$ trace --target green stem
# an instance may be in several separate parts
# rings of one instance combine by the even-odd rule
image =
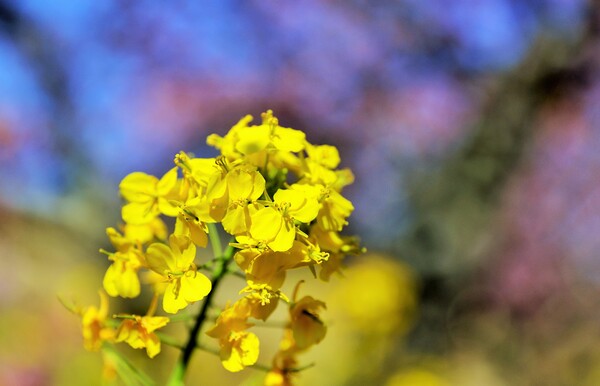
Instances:
[[[215,258],[221,257],[223,253],[223,250],[221,244],[220,236],[216,226],[212,223],[209,223],[208,226],[209,231],[208,233],[211,245],[213,250],[213,254]]]
[[[184,386],[184,381],[185,373],[195,349],[198,345],[198,336],[202,326],[207,318],[208,312],[211,306],[214,295],[222,279],[228,272],[228,265],[232,260],[236,249],[230,246],[226,250],[222,255],[220,239],[215,227],[210,228],[209,233],[215,254],[218,258],[214,268],[212,281],[212,289],[206,297],[194,324],[190,332],[188,340],[183,348],[183,352],[172,373],[167,386]]]

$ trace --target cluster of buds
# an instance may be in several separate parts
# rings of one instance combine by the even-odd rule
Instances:
[[[271,111],[266,111],[259,125],[251,125],[252,116],[243,117],[224,137],[213,134],[206,141],[221,152],[216,158],[196,158],[184,152],[175,155],[175,166],[160,178],[139,172],[130,173],[118,186],[125,202],[122,208],[123,225],[118,229],[108,228],[107,233],[115,252],[103,251],[111,262],[102,281],[105,293],[113,297],[136,298],[146,285],[155,296],[146,316],[115,314],[118,324],[112,332],[105,294],[100,309],[90,308],[82,313],[86,349],[99,349],[103,343],[124,341],[135,348],[145,348],[151,358],[160,352],[160,340],[154,331],[169,323],[168,316],[154,316],[160,297],[164,313],[172,315],[201,300],[205,301],[187,346],[195,349],[197,334],[211,306],[212,294],[223,276],[233,271],[246,279],[239,298],[222,310],[213,327],[205,333],[219,342],[222,365],[232,373],[255,364],[259,355],[259,338],[248,330],[259,321],[266,321],[281,302],[288,303],[290,319],[284,332],[284,338],[266,382],[270,384],[289,384],[289,374],[297,370],[295,355],[324,339],[326,328],[319,315],[325,304],[308,296],[297,301],[296,290],[291,299],[282,290],[288,270],[305,268],[326,282],[333,273],[340,271],[344,255],[361,251],[356,238],[339,235],[353,209],[352,203],[341,195],[343,188],[354,181],[350,169],[337,169],[341,159],[335,146],[309,144],[302,131],[280,126]],[[230,237],[228,248],[222,251],[217,223]],[[207,248],[210,242],[214,253],[197,253],[198,248]],[[165,221],[168,216],[174,219],[173,231],[169,231]]]

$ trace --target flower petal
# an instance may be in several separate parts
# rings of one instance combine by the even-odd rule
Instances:
[[[188,303],[177,289],[178,281],[172,281],[167,287],[164,294],[163,299],[163,308],[165,312],[173,314],[177,313],[178,311],[187,307]]]
[[[168,272],[176,271],[176,266],[174,257],[170,248],[164,244],[158,243],[153,243],[148,247],[146,255],[146,260],[149,268],[154,271],[163,276],[167,276]]]
[[[187,302],[194,302],[200,300],[206,296],[211,291],[212,287],[212,283],[206,276],[201,273],[188,271],[181,279],[181,283],[180,294]]]

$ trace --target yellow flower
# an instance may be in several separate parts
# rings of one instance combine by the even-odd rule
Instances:
[[[249,316],[261,320],[266,321],[269,316],[274,312],[278,304],[279,297],[272,299],[267,303],[263,302],[260,296],[256,296],[252,293],[237,301],[237,303],[245,304],[249,311]]]
[[[167,227],[163,220],[157,217],[147,223],[137,225],[131,224],[125,224],[123,228],[124,234],[127,239],[137,243],[145,244],[156,239],[165,240],[168,234]]]
[[[327,196],[321,203],[322,205],[317,217],[317,222],[324,230],[339,231],[347,224],[346,220],[350,215],[354,209],[353,203],[334,190],[329,190],[329,194]]]
[[[128,203],[122,207],[122,215],[123,219],[126,223],[138,225],[147,223],[151,221],[161,213],[170,216],[176,216],[178,212],[177,207],[171,204],[170,200],[179,198],[177,194],[177,168],[175,167],[170,170],[160,179],[142,172],[135,172],[128,175],[121,181],[119,188],[122,196]]]
[[[295,238],[296,232],[295,220],[305,223],[310,223],[317,215],[319,208],[319,204],[316,198],[298,189],[279,189],[274,196],[274,202],[272,206],[262,208],[252,215],[252,221],[250,229],[250,233],[253,238],[257,240],[262,241],[274,251],[288,251],[292,246]]]
[[[267,249],[262,251],[257,248],[249,248],[238,251],[234,257],[238,265],[246,274],[247,279],[256,283],[263,283],[271,285],[273,287],[280,288],[285,276],[285,271],[292,268],[299,266],[303,259],[303,255],[302,251],[304,247],[302,243],[298,241],[294,241],[292,248],[286,252],[275,252]],[[245,240],[242,236],[237,240]]]
[[[191,180],[193,185],[195,186],[199,193],[201,193],[205,190],[212,175],[220,172],[220,168],[215,164],[215,158],[197,158],[191,157],[181,150],[175,157],[174,163],[180,167],[183,172],[184,177],[189,181]]]
[[[116,337],[117,342],[125,342],[135,349],[146,348],[147,355],[151,358],[155,357],[161,350],[161,344],[160,340],[154,331],[166,325],[169,321],[169,317],[153,316],[142,316],[132,315],[124,320],[119,327]]]
[[[208,137],[207,143],[221,150],[221,154],[229,161],[237,161],[242,160],[261,169],[265,172],[277,169],[301,170],[301,160],[296,154],[304,150],[306,143],[305,134],[301,131],[280,126],[277,118],[273,116],[273,112],[269,110],[261,115],[263,122],[259,125],[249,125],[252,120],[252,116],[248,115],[243,118],[223,137],[214,134]]]
[[[180,207],[180,212],[176,220],[173,234],[180,236],[185,236],[190,238],[194,244],[200,247],[206,247],[208,243],[208,229],[205,223],[200,220],[195,212],[195,208],[184,205],[185,206]]]
[[[119,296],[126,298],[136,298],[140,293],[140,284],[137,272],[141,264],[133,258],[134,254],[128,254],[117,252],[110,255],[109,259],[113,260],[113,264],[110,265],[105,274],[103,281],[103,287],[109,295],[114,297]]]
[[[247,115],[234,125],[224,138],[214,134],[208,137],[207,143],[220,149],[223,155],[230,159],[238,158],[235,153],[247,155],[259,152],[268,149],[274,149],[289,152],[299,152],[303,150],[305,145],[305,134],[301,131],[279,126],[278,118],[274,117],[272,111],[269,110],[261,115],[262,119],[262,125],[247,126],[253,119],[251,115]]]
[[[256,335],[245,330],[253,325],[246,321],[251,312],[250,305],[246,302],[236,302],[233,306],[225,309],[218,318],[216,324],[213,328],[205,333],[214,338],[219,339],[221,360],[223,365],[228,371],[235,372],[241,371],[247,366],[253,365],[257,361],[259,353],[259,340]]]
[[[168,324],[170,318],[154,315],[159,299],[165,312],[175,314],[189,305],[208,297],[186,343],[184,354],[171,383],[184,376],[191,348],[196,342],[199,329],[216,306],[208,298],[213,286],[231,273],[244,274],[247,284],[238,294],[239,300],[221,312],[214,325],[206,334],[218,340],[222,365],[229,371],[236,372],[257,363],[260,341],[250,329],[256,319],[266,321],[283,301],[289,314],[282,341],[264,384],[272,386],[292,385],[292,375],[299,372],[296,356],[322,340],[328,331],[320,316],[326,304],[309,296],[296,300],[297,286],[292,301],[282,292],[289,269],[308,268],[316,278],[318,265],[321,279],[328,280],[331,274],[340,270],[344,254],[362,251],[354,238],[339,236],[354,208],[351,202],[342,196],[342,189],[354,180],[350,169],[338,170],[340,155],[334,146],[309,144],[303,131],[281,126],[272,111],[261,114],[262,122],[253,125],[251,116],[244,116],[225,136],[211,135],[206,141],[222,153],[214,158],[197,158],[183,151],[174,156],[174,166],[160,178],[140,172],[129,173],[118,186],[124,201],[121,214],[125,224],[120,229],[122,234],[110,227],[107,232],[116,252],[106,252],[111,263],[104,276],[103,285],[109,296],[135,297],[140,294],[142,283],[155,293],[147,316],[115,315],[122,320],[117,331],[108,328],[106,295],[102,294],[101,308],[90,307],[81,313],[85,348],[97,350],[105,340],[124,342],[137,349],[144,349],[151,359],[160,353],[161,343],[156,330]],[[201,273],[195,263],[197,247],[205,248],[210,240],[213,244],[214,259],[199,267],[212,269],[213,281]],[[223,250],[217,230],[221,228],[235,239]],[[234,261],[242,272],[229,271]],[[110,366],[108,374],[115,374]],[[141,270],[143,282],[138,277]]]
[[[334,146],[328,145],[310,145],[310,144],[306,146],[306,151],[310,159],[320,165],[329,169],[334,169],[338,166],[340,162],[340,158],[338,149]]]
[[[253,120],[252,116],[248,114],[239,120],[229,131],[223,138],[216,134],[212,134],[207,137],[207,144],[220,150],[222,155],[231,161],[237,159],[240,155],[235,148],[238,138],[238,132],[243,129],[248,127],[248,124]]]
[[[305,134],[301,131],[279,126],[278,118],[274,117],[272,111],[269,110],[261,115],[263,122],[260,126],[241,127],[238,132],[238,140],[235,146],[236,150],[243,154],[250,154],[258,152],[265,149],[269,146],[275,149],[288,152],[299,152],[303,150],[305,145]]]
[[[320,279],[324,281],[329,281],[330,276],[336,272],[341,273],[342,265],[345,255],[350,254],[358,254],[362,253],[366,250],[360,247],[356,237],[341,236],[337,231],[326,231],[317,224],[311,227],[310,235],[310,239],[324,251],[328,254],[328,258],[323,260],[320,264],[321,270],[319,274]]]
[[[293,332],[293,337],[297,348],[303,350],[311,346],[320,342],[325,336],[327,328],[319,317],[319,313],[321,309],[326,307],[322,301],[316,300],[309,296],[305,296],[300,300],[293,303],[290,307],[290,311],[291,321],[290,326]]]
[[[247,296],[251,299],[259,303],[263,306],[271,304],[273,302],[277,302],[280,298],[287,302],[289,299],[284,293],[268,284],[257,284],[249,281],[247,286],[239,292],[242,293],[251,293]],[[273,305],[274,308],[277,305]]]
[[[114,336],[114,330],[106,325],[106,321],[108,310],[108,297],[100,290],[100,309],[94,306],[90,306],[81,311],[82,321],[82,331],[85,349],[92,351],[98,351],[101,347],[103,342],[112,340]]]
[[[319,184],[328,186],[336,182],[338,177],[334,169],[339,164],[340,160],[338,151],[335,147],[327,145],[316,146],[308,144],[306,149],[308,156],[302,164],[302,183]]]
[[[203,194],[190,198],[186,203],[186,208],[192,211],[199,221],[210,223],[221,222],[226,213],[228,202],[227,192],[226,171],[221,157],[219,163],[223,166],[221,171],[211,175],[207,182],[207,186]]]
[[[113,262],[106,271],[103,281],[103,287],[110,296],[119,296],[127,298],[133,298],[138,296],[140,292],[140,284],[137,272],[144,264],[143,257],[135,242],[123,236],[113,228],[107,228],[107,234],[117,250],[115,253],[107,253],[109,258]]]
[[[228,198],[228,207],[227,212],[222,221],[225,231],[233,235],[237,235],[247,232],[250,225],[251,217],[258,209],[253,203],[264,193],[265,187],[265,179],[255,168],[248,165],[243,167],[237,167],[231,170],[227,175],[226,179]]]
[[[168,284],[163,297],[163,309],[167,312],[173,314],[186,307],[191,303],[198,301],[205,297],[210,291],[212,286],[211,281],[204,275],[196,271],[196,267],[193,262],[195,258],[196,248],[189,238],[181,236],[171,235],[169,242],[170,246],[158,243],[154,243],[149,246],[147,252],[147,263],[150,269],[163,276],[165,280]]]
[[[239,332],[233,332],[230,334],[228,339],[222,346],[220,354],[221,360],[224,368],[231,372],[237,372],[243,370],[246,366],[250,366],[256,363],[259,353],[259,338],[253,333],[245,331],[241,331]]]

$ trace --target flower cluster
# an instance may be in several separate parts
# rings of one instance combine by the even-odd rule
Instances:
[[[268,378],[269,384],[277,384],[275,374],[281,375],[279,384],[288,384],[285,375],[296,367],[295,354],[321,341],[327,329],[318,315],[325,305],[309,296],[291,300],[282,290],[288,269],[306,268],[326,282],[333,273],[340,271],[344,255],[361,251],[356,238],[339,235],[353,210],[353,204],[342,195],[343,188],[354,181],[350,169],[338,169],[341,157],[334,146],[309,144],[302,131],[280,126],[277,118],[268,110],[262,114],[262,124],[251,125],[252,116],[243,117],[225,136],[210,135],[206,142],[221,152],[216,158],[197,158],[182,151],[174,157],[175,166],[159,178],[140,172],[128,174],[118,186],[125,202],[122,208],[123,225],[118,229],[108,228],[107,233],[115,252],[103,251],[111,261],[103,280],[104,291],[112,297],[134,298],[139,296],[145,284],[154,294],[154,302],[162,296],[162,308],[166,314],[174,314],[205,298],[204,310],[215,306],[210,304],[211,296],[222,276],[234,270],[246,280],[240,291],[241,298],[224,308],[207,334],[218,341],[223,366],[233,373],[256,363],[259,355],[259,339],[250,329],[258,321],[266,321],[281,301],[288,303],[291,319],[285,331],[284,343],[274,362],[274,368]],[[167,316],[154,316],[154,305],[146,316],[120,315],[120,324],[112,333],[107,320],[107,303],[104,295],[101,310],[91,309],[84,315],[84,333],[87,349],[99,349],[102,341],[125,342],[135,348],[145,348],[150,358],[160,353],[160,341],[154,331],[170,322]],[[227,251],[221,250],[217,223],[231,238]],[[201,311],[196,322],[201,327],[207,313]],[[175,226],[170,232],[164,220],[170,217]],[[196,337],[191,335],[188,347],[195,348]],[[202,252],[211,241],[213,252]],[[210,273],[211,279],[204,274],[203,269]]]

